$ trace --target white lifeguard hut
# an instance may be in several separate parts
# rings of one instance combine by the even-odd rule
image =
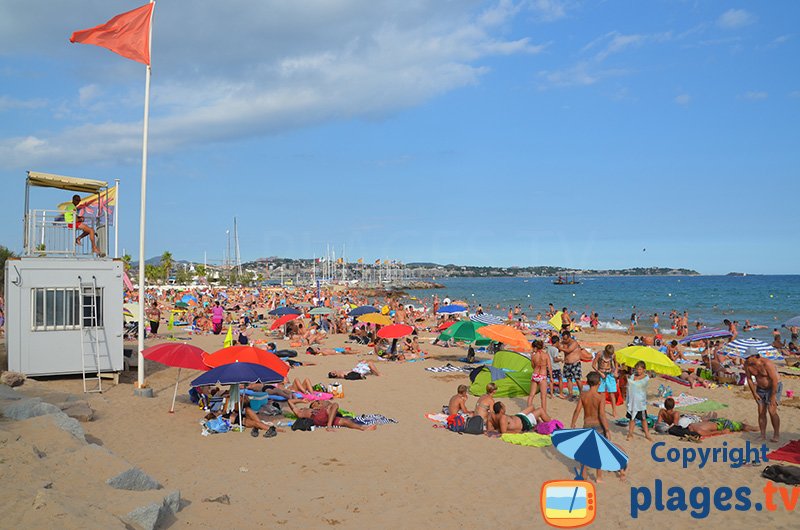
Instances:
[[[107,182],[29,171],[26,178],[24,221],[24,243],[21,257],[7,259],[5,267],[6,337],[9,369],[31,376],[71,374],[83,373],[84,392],[102,392],[102,377],[114,378],[123,367],[123,261],[108,257],[109,227],[108,203],[109,187]],[[84,223],[95,231],[99,255],[93,252],[87,236],[79,243],[75,240],[81,233],[71,215],[60,209],[32,209],[30,202],[30,190],[36,187],[53,188],[96,196],[98,207],[91,211],[79,211]]]

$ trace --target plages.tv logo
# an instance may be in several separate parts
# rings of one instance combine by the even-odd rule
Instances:
[[[540,493],[540,502],[541,512],[545,522],[553,527],[562,528],[575,528],[589,525],[594,521],[596,514],[596,494],[594,484],[584,480],[556,480],[543,483]]]

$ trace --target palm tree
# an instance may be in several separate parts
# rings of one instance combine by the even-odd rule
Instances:
[[[8,258],[16,257],[16,254],[5,246],[0,245],[0,294],[3,294],[4,290],[5,281],[4,277],[5,271],[5,263]]]
[[[168,280],[174,263],[172,255],[170,251],[166,251],[161,255],[160,265],[162,272],[164,280]]]
[[[132,259],[131,255],[127,254],[126,254],[121,257],[123,263],[125,272],[129,272],[131,268]]]

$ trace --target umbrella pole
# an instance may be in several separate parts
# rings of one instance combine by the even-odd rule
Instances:
[[[169,413],[174,413],[174,408],[176,400],[177,393],[180,377],[181,369],[179,366],[175,385],[174,392],[171,409],[170,408]]]
[[[574,481],[575,480],[584,480],[583,475],[584,470],[585,466],[586,465],[582,464],[581,465],[580,473],[575,467],[574,469],[575,473],[576,473]]]

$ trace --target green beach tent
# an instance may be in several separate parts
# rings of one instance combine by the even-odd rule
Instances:
[[[530,393],[531,377],[532,370],[530,363],[530,358],[525,355],[516,352],[503,350],[496,353],[492,365],[477,369],[470,374],[472,381],[470,388],[470,393],[476,396],[484,395],[487,383],[493,382],[498,386],[495,394],[496,398],[525,396]]]

